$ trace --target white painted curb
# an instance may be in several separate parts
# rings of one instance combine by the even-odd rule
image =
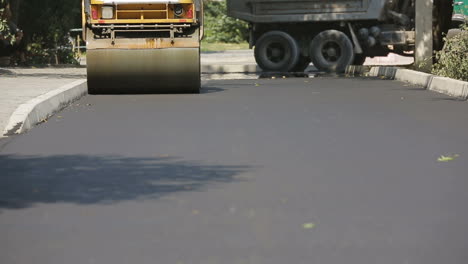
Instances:
[[[422,86],[426,89],[462,99],[467,100],[468,98],[468,82],[466,82],[449,78],[437,76],[417,71],[398,68],[392,67],[372,67],[370,71],[369,76],[380,77],[380,76],[413,84]]]
[[[19,106],[11,116],[8,123],[3,132],[4,137],[25,132],[37,124],[45,120],[56,112],[61,110],[72,102],[87,94],[87,80],[79,80],[63,86],[59,88],[37,97]]]
[[[429,85],[428,89],[434,91],[463,99],[467,100],[468,98],[468,82],[460,81],[461,80],[456,80],[444,77],[433,77]]]

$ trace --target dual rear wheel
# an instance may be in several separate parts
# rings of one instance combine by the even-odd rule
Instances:
[[[269,31],[260,37],[257,42],[254,53],[257,64],[265,71],[276,72],[288,72],[293,70],[299,62],[300,51],[296,40],[287,33],[282,31]]]
[[[302,72],[307,68],[312,60],[315,67],[322,71],[331,72],[343,72],[348,65],[353,64],[363,65],[365,58],[363,55],[354,54],[354,48],[352,42],[345,33],[335,30],[327,30],[320,33],[314,37],[309,45],[309,56],[304,56],[301,52],[299,45],[295,39],[287,33],[282,31],[270,31],[261,36],[256,43],[255,52],[255,58],[258,64],[264,71],[275,72]]]

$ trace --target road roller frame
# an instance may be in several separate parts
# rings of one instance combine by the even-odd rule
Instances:
[[[203,36],[203,0],[83,0],[83,26],[84,38],[87,44],[87,58],[88,90],[90,94],[101,93],[198,93],[200,89],[200,42]]]

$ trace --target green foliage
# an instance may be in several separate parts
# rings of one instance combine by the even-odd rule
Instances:
[[[5,0],[0,0],[0,41],[5,41],[9,42],[12,46],[14,44],[16,39],[14,37],[11,33],[10,28],[8,25],[8,22],[6,18],[7,2],[6,4]]]
[[[81,27],[81,0],[39,0],[21,0],[19,9],[19,27],[23,29],[29,44],[28,49],[29,58],[32,63],[74,63],[76,61],[71,50],[71,45],[68,34],[71,28],[77,28]]]
[[[11,44],[12,46],[15,42],[15,37],[11,34],[10,29],[6,20],[0,18],[0,41],[5,40]]]
[[[446,40],[446,43],[444,47],[441,51],[436,53],[436,57],[437,63],[433,67],[433,72],[434,74],[464,81],[468,81],[468,25],[463,25],[461,33],[451,38]]]
[[[244,42],[242,43],[222,43],[218,42],[214,43],[209,43],[205,41],[204,40],[201,44],[201,51],[206,52],[226,51],[227,50],[236,50],[247,49],[249,48],[248,43]]]
[[[209,43],[221,42],[226,43],[238,43],[245,42],[248,38],[248,24],[240,20],[232,18],[227,16],[226,0],[220,1],[205,0],[205,4],[204,11],[205,18],[204,22],[205,28],[205,41]]]
[[[71,28],[81,28],[81,0],[10,0],[11,4],[18,7],[16,16],[19,18],[18,25],[25,33],[25,39],[28,44],[27,49],[28,58],[32,64],[63,63],[75,63],[74,55],[71,50],[71,45],[68,33]],[[226,1],[205,0],[205,42],[243,43],[248,39],[248,23],[241,21],[227,16],[226,5]],[[0,21],[0,28],[4,27],[4,23]]]

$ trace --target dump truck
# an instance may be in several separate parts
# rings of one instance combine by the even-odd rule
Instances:
[[[452,19],[452,28],[458,28],[461,26],[460,25],[468,23],[468,0],[455,0],[454,3],[454,7]]]
[[[200,89],[200,42],[203,36],[203,0],[82,0],[82,16],[83,38],[86,42],[87,50],[86,56],[87,66],[88,92],[92,94],[109,93],[198,93]]]
[[[254,53],[257,64],[265,71],[281,72],[304,71],[311,62],[320,70],[328,72],[342,72],[349,64],[362,65],[367,57],[386,56],[391,52],[406,56],[411,56],[415,46],[415,0],[339,0],[335,1],[315,0],[227,0],[228,14],[229,16],[249,22],[250,27],[250,48],[255,47]],[[437,22],[434,26],[434,44],[437,48],[441,48],[442,32],[447,31],[450,24],[450,16],[445,16],[447,10],[451,12],[452,5],[451,0],[434,0],[434,14]]]

